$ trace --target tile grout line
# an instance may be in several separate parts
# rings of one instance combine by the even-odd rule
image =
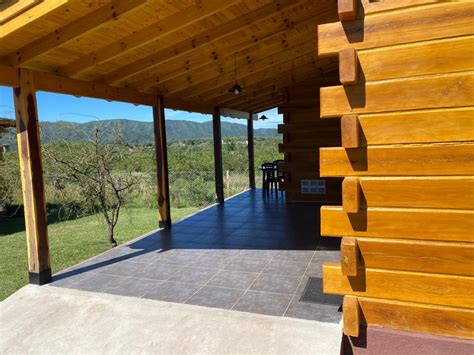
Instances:
[[[210,277],[208,281],[207,281],[190,296],[183,302],[185,304],[200,291],[205,287],[207,286],[211,279],[212,280],[220,271],[225,270],[224,268],[234,260],[237,256],[238,255],[234,255],[221,269],[214,269],[218,271],[214,274],[214,275]]]
[[[247,293],[258,278],[262,275],[264,270],[268,265],[274,258],[276,256],[272,256],[272,258],[268,260],[264,267],[262,269],[257,275],[251,284],[247,287],[242,294],[236,301],[232,306],[230,309],[231,310],[238,311],[233,308],[238,304],[238,303]]]
[[[314,257],[316,254],[316,250],[315,250],[304,272],[302,277],[301,277],[300,281],[297,286],[295,291],[290,300],[290,302],[287,307],[283,315],[283,317],[285,317],[288,311],[288,310],[292,303],[297,293],[300,286],[304,279],[309,267],[313,261]]]

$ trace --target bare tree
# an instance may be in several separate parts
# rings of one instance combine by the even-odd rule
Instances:
[[[101,142],[99,131],[97,128],[94,138],[90,144],[78,144],[63,142],[64,148],[60,154],[57,150],[45,150],[45,156],[54,171],[52,175],[54,185],[59,189],[66,184],[76,185],[82,197],[81,208],[100,211],[108,228],[108,238],[112,248],[117,245],[114,235],[114,230],[117,224],[119,215],[127,196],[138,182],[138,178],[132,175],[132,171],[117,171],[113,169],[128,151],[119,138],[113,143],[107,144]]]

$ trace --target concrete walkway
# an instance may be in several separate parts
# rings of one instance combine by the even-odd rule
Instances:
[[[339,354],[342,327],[338,324],[278,317],[157,301],[53,287],[42,287],[27,285],[0,304],[0,354],[19,353],[172,353],[178,354],[213,353],[308,354]]]

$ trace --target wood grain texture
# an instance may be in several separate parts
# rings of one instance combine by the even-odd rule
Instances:
[[[472,106],[474,94],[474,77],[473,72],[460,72],[462,73],[447,74],[435,76],[417,77],[387,81],[363,83],[351,86],[340,86],[320,88],[321,117],[332,117],[360,113],[373,113],[395,111],[402,111],[418,109],[433,109],[438,108]]]
[[[388,299],[392,300],[422,303],[445,306],[452,306],[473,309],[474,305],[474,278],[465,276],[411,272],[366,268],[365,272],[354,277],[348,277],[342,274],[340,263],[323,263],[323,292],[327,293]]]
[[[359,115],[359,123],[361,131],[360,138],[360,143],[362,146],[373,145],[396,144],[407,143],[424,143],[474,141],[474,107],[463,107],[465,108],[443,109],[414,111],[383,114],[377,114]]]
[[[20,83],[19,74],[18,69],[12,68],[13,67],[4,66],[0,65],[0,85],[5,86],[14,87],[18,87]]]
[[[358,303],[357,297],[345,295],[343,301],[343,330],[345,335],[350,336],[359,337],[359,328],[362,320],[361,318],[362,316],[360,307]]]
[[[168,167],[167,145],[165,119],[165,110],[163,97],[159,96],[156,104],[153,108],[153,118],[154,126],[155,148],[156,168],[157,176],[157,190],[160,227],[171,227],[170,201]]]
[[[355,0],[338,0],[337,4],[338,8],[338,15],[340,20],[343,21],[347,21],[355,19],[357,15],[357,1]]]
[[[344,237],[341,241],[340,252],[340,256],[342,273],[347,276],[356,276],[358,272],[359,266],[359,251],[357,239],[352,237]]]
[[[365,81],[374,81],[425,75],[439,74],[474,70],[474,63],[472,51],[474,44],[474,36],[463,36],[458,37],[404,45],[393,46],[368,50],[362,50],[357,53],[359,62]]]
[[[357,115],[345,115],[341,117],[341,143],[344,148],[358,148],[360,145],[360,126],[359,121]]]
[[[462,175],[474,175],[474,143],[460,143],[458,144],[417,145],[409,146],[371,146],[364,148],[347,150],[343,148],[320,148],[320,168],[321,176],[399,176]]]
[[[474,276],[474,243],[444,242],[413,240],[372,238],[357,237],[357,244],[365,267],[370,268],[381,268],[385,269],[457,275]]]
[[[334,206],[322,206],[321,211],[321,235],[328,236],[345,236],[391,238],[428,240],[449,241],[474,242],[474,210],[453,210],[389,208],[369,208],[356,214],[347,214],[342,207]]]
[[[358,213],[361,207],[362,200],[360,183],[357,177],[346,177],[343,181],[342,186],[343,208],[346,213]]]
[[[26,237],[28,252],[28,268],[31,273],[39,274],[49,270],[50,279],[50,257],[48,237],[44,184],[38,115],[33,72],[21,69],[20,74],[20,87],[14,90],[14,97],[16,117],[18,151],[19,157],[23,199]]]
[[[404,302],[382,299],[378,299],[363,297],[357,297],[358,304],[361,310],[362,315],[362,323],[369,326],[389,328],[413,332],[470,339],[474,339],[474,310],[465,308],[440,306],[408,302]]]
[[[334,55],[344,48],[366,49],[436,39],[473,34],[472,19],[474,15],[474,4],[470,2],[460,2],[458,3],[445,3],[434,6],[420,7],[373,16],[368,16],[363,19],[343,23],[339,22],[318,25],[318,56]]]
[[[453,209],[474,209],[474,177],[470,176],[464,177],[450,177],[434,176],[432,177],[364,177],[358,178],[361,187],[362,203],[363,207],[407,207]]]
[[[356,84],[359,80],[359,66],[357,52],[352,48],[344,48],[339,51],[339,81],[344,85],[351,85]]]

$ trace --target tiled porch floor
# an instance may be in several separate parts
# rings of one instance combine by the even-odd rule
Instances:
[[[173,225],[172,229],[158,231],[91,259],[55,276],[52,285],[91,291],[146,298],[271,315],[301,318],[332,322],[340,321],[339,306],[308,303],[299,301],[309,276],[321,277],[321,265],[323,261],[338,261],[337,240],[319,237],[319,204],[287,203],[281,195],[263,198],[260,190],[246,192],[227,200],[223,206],[214,206]]]

